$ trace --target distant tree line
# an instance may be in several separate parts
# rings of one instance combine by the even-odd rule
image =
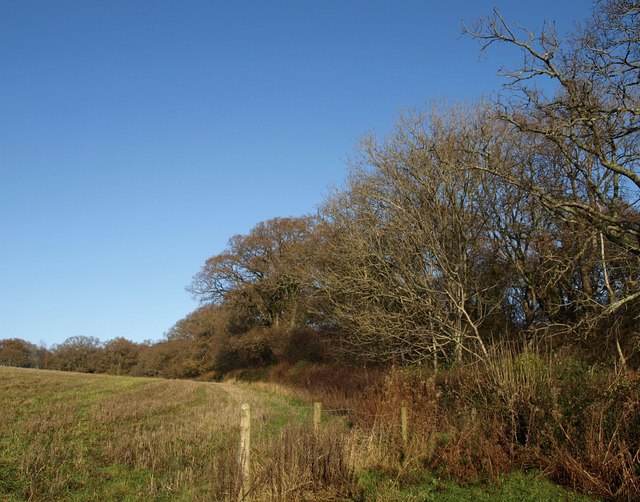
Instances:
[[[509,24],[497,13],[464,30],[483,44],[483,50],[498,43],[522,51],[522,65],[504,71],[506,86],[499,100],[452,106],[436,104],[427,110],[404,113],[387,138],[364,137],[357,150],[346,185],[327,198],[314,216],[277,218],[257,224],[248,234],[232,237],[224,251],[208,259],[188,289],[202,306],[175,324],[162,343],[139,345],[118,338],[103,345],[91,338],[74,338],[45,352],[15,339],[1,341],[0,363],[24,365],[27,360],[59,369],[183,377],[213,375],[239,368],[267,366],[279,361],[340,360],[356,363],[454,365],[468,360],[483,361],[497,344],[516,341],[574,350],[589,359],[637,365],[640,361],[640,5],[632,0],[597,1],[591,18],[562,40],[548,24],[538,35]]]

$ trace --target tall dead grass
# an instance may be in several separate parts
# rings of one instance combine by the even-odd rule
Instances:
[[[563,486],[611,500],[637,500],[640,492],[640,373],[586,364],[567,354],[553,354],[537,349],[503,346],[495,349],[485,364],[447,369],[404,368],[363,373],[314,365],[279,368],[275,375],[281,380],[304,386],[313,399],[323,400],[326,408],[342,409],[349,423],[359,430],[354,460],[356,469],[376,470],[402,482],[411,483],[426,468],[458,480],[471,481],[490,479],[514,469],[538,469]],[[410,408],[410,442],[404,446],[399,439],[399,409],[403,404]]]

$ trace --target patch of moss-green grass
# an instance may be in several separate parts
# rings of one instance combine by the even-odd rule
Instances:
[[[306,402],[296,398],[270,390],[249,385],[247,386],[243,385],[242,388],[247,394],[252,396],[258,401],[264,403],[265,409],[263,420],[256,420],[254,430],[258,436],[270,436],[278,432],[283,428],[288,425],[307,423],[311,424],[312,416],[312,407]]]
[[[424,480],[418,485],[402,486],[396,480],[376,471],[367,471],[359,474],[358,479],[361,501],[418,502],[536,502],[540,501],[559,502],[594,502],[596,499],[581,495],[554,484],[535,471],[526,473],[516,472],[503,476],[491,483],[466,485],[426,475]]]

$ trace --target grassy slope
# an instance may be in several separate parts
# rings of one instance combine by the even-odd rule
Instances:
[[[368,439],[363,431],[347,431],[341,423],[327,423],[319,435],[309,431],[310,408],[302,403],[265,388],[183,381],[92,375],[0,367],[0,499],[4,501],[33,500],[87,501],[184,500],[235,500],[237,491],[236,462],[240,402],[250,402],[252,409],[252,436],[257,489],[255,500],[526,500],[583,500],[533,476],[513,475],[489,487],[464,487],[441,481],[427,473],[413,488],[405,488],[369,469],[361,447]],[[358,466],[358,488],[352,483],[353,464]]]
[[[286,399],[238,387],[231,393],[222,386],[199,382],[90,375],[0,367],[0,396],[2,419],[0,423],[0,500],[19,500],[170,500],[215,499],[234,489],[230,466],[234,466],[240,402],[249,402],[252,407],[253,422],[258,425],[255,434],[281,420],[282,409],[289,407]]]

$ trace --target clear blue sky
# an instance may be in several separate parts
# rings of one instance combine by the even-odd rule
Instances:
[[[358,0],[284,1],[144,0],[0,0],[0,338],[17,337],[51,346],[77,334],[107,340],[121,335],[135,341],[158,340],[174,323],[197,306],[184,289],[206,258],[221,251],[232,234],[245,233],[262,219],[311,213],[333,185],[340,185],[347,173],[346,161],[359,137],[368,132],[386,133],[402,108],[421,107],[433,99],[466,100],[497,90],[500,80],[495,76],[505,54],[496,51],[480,57],[476,41],[460,36],[461,23],[490,13],[494,3],[509,18],[538,29],[544,19],[556,19],[561,29],[588,15],[592,3],[586,0],[521,2],[513,0],[387,1]]]

